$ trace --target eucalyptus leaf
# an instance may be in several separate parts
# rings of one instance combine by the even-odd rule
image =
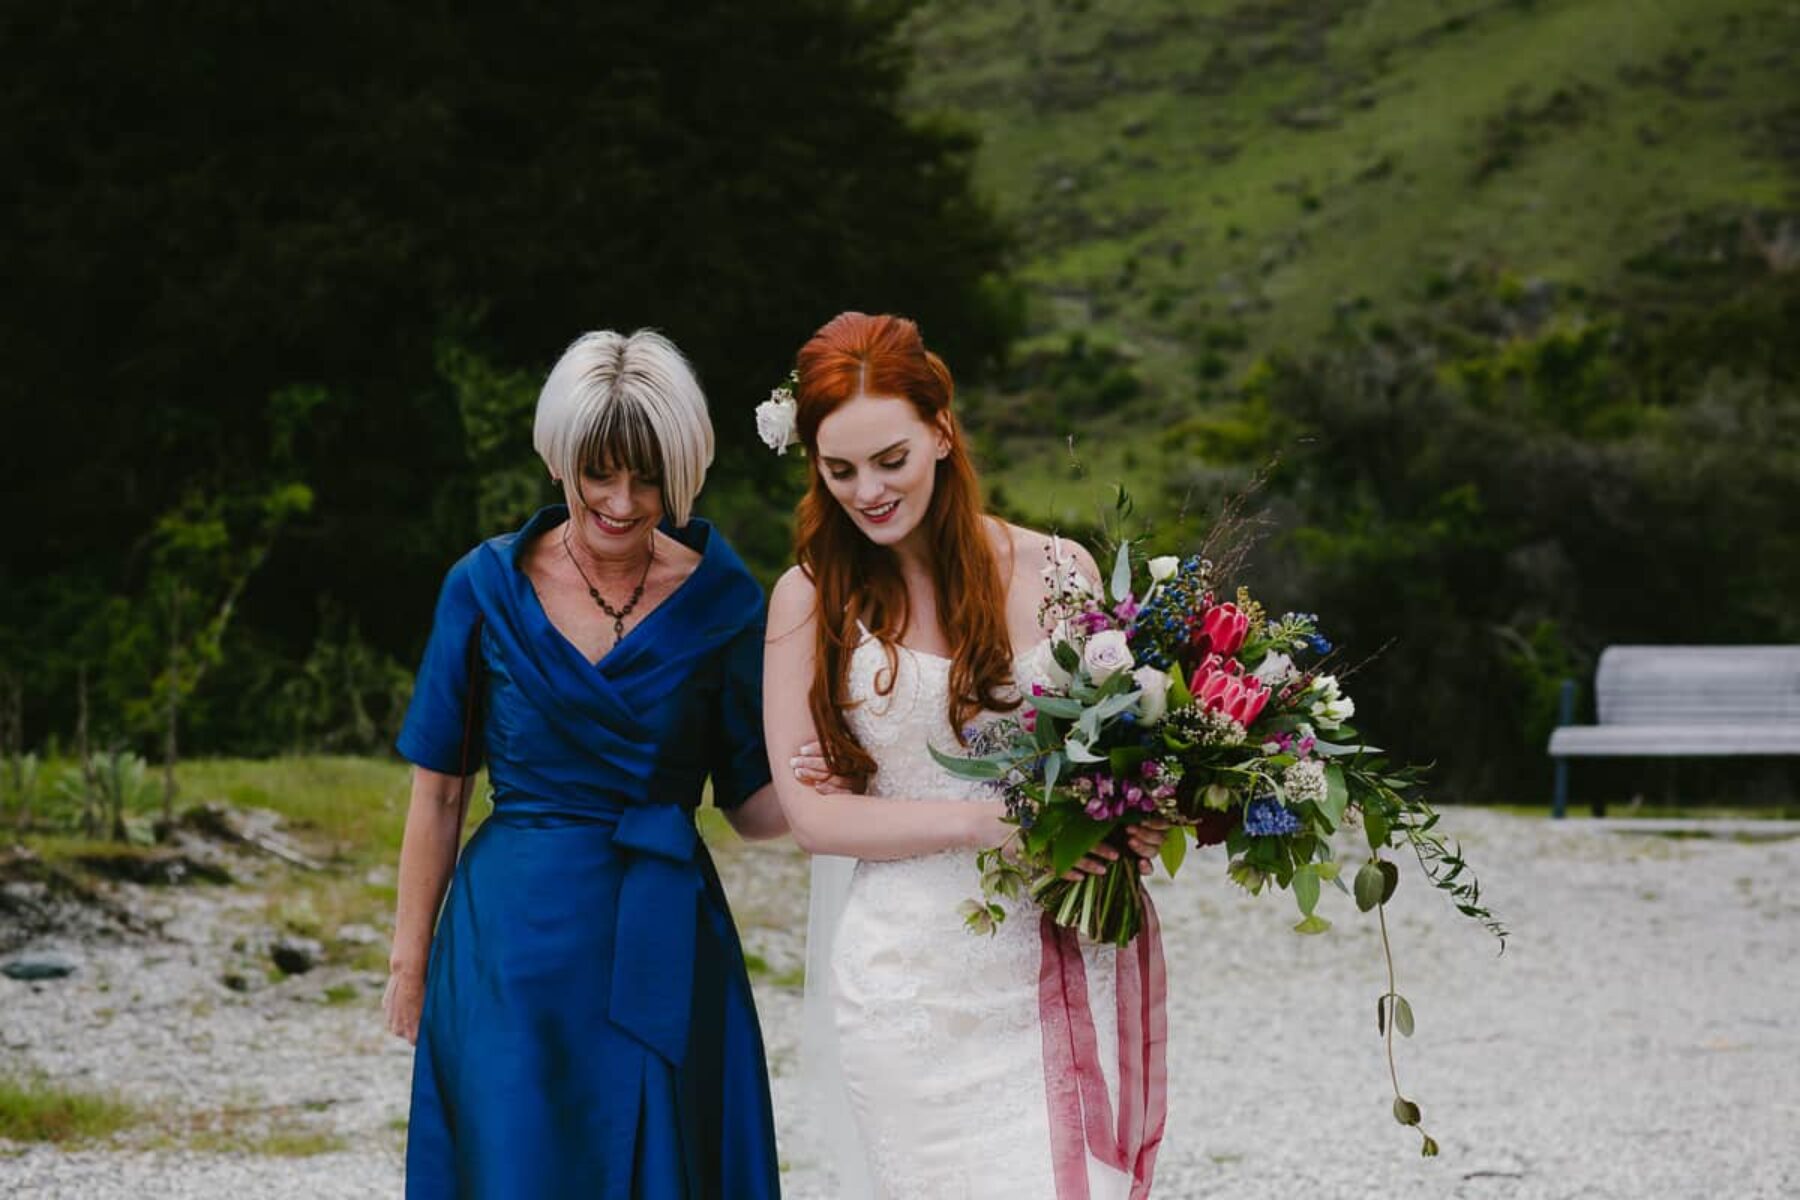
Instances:
[[[1079,701],[1066,697],[1047,695],[1040,695],[1027,698],[1026,702],[1041,715],[1046,715],[1060,719],[1073,720],[1079,718],[1086,709]]]
[[[1080,665],[1080,656],[1070,641],[1058,639],[1052,646],[1052,653],[1055,660],[1063,670],[1072,674],[1078,670]]]
[[[1386,1030],[1387,1013],[1389,997],[1384,995],[1377,1000],[1377,1013],[1378,1035],[1385,1036]]]
[[[1393,1106],[1393,1112],[1396,1120],[1401,1124],[1407,1126],[1415,1126],[1419,1124],[1422,1115],[1418,1106],[1409,1100],[1396,1096]]]
[[[1122,601],[1129,592],[1131,587],[1130,541],[1125,541],[1119,545],[1114,564],[1110,582],[1111,597],[1115,603]]]
[[[1098,714],[1096,719],[1103,722],[1131,708],[1137,704],[1142,694],[1141,690],[1131,690],[1110,696],[1090,711]],[[1131,677],[1123,671],[1113,678],[1123,678],[1129,681]]]
[[[1046,755],[1043,764],[1044,780],[1043,787],[1046,797],[1052,793],[1060,776],[1065,759],[1061,753],[1053,752]]]
[[[1099,763],[1108,761],[1106,757],[1092,752],[1084,742],[1072,738],[1064,745],[1064,753],[1071,762],[1078,763]]]
[[[1380,748],[1366,745],[1354,744],[1340,744],[1321,741],[1316,741],[1314,747],[1315,752],[1324,757],[1341,757],[1383,753]]]
[[[1006,768],[1001,763],[988,759],[958,757],[944,754],[933,746],[928,746],[931,755],[943,768],[962,779],[985,781],[998,779],[1006,775]]]
[[[1413,1014],[1409,1004],[1404,997],[1396,996],[1394,1000],[1394,1024],[1396,1029],[1402,1036],[1411,1037],[1414,1030],[1414,1023]]]
[[[1378,866],[1384,878],[1384,888],[1382,896],[1382,903],[1386,903],[1393,895],[1397,887],[1400,878],[1398,867],[1392,863],[1384,860],[1379,862]]]

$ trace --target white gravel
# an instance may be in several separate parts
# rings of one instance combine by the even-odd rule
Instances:
[[[1394,1123],[1374,1007],[1386,979],[1373,922],[1329,891],[1321,907],[1338,927],[1320,938],[1289,933],[1296,916],[1286,896],[1245,897],[1224,881],[1217,850],[1191,857],[1179,884],[1157,883],[1171,977],[1171,1113],[1154,1195],[1255,1200],[1293,1195],[1618,1200],[1800,1196],[1800,903],[1790,885],[1800,870],[1800,840],[1680,839],[1472,810],[1445,817],[1481,874],[1485,898],[1514,931],[1506,954],[1407,868],[1389,915],[1401,990],[1412,1002],[1419,1028],[1397,1048],[1403,1090],[1421,1105],[1442,1157],[1419,1159],[1416,1135]],[[29,985],[0,978],[0,1067],[41,1070],[67,1084],[114,1091],[201,1127],[315,1132],[341,1139],[341,1150],[297,1158],[165,1149],[142,1133],[78,1152],[0,1143],[0,1195],[97,1200],[115,1197],[373,1197],[399,1194],[410,1051],[378,1029],[379,978],[318,971],[241,995],[218,981],[246,958],[230,944],[253,926],[261,901],[245,890],[190,888],[149,893],[174,915],[167,944],[40,945],[80,964],[72,978]],[[795,1081],[805,863],[789,846],[739,848],[719,856],[748,947],[767,967],[757,972],[790,1200],[832,1196]],[[356,987],[352,1003],[324,1003],[331,985]]]

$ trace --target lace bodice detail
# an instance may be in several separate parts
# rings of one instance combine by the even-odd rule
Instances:
[[[891,667],[886,647],[872,636],[866,636],[853,653],[849,665],[847,694],[854,707],[847,709],[846,720],[858,741],[874,759],[878,770],[867,786],[870,794],[911,798],[993,800],[994,792],[977,781],[964,780],[950,774],[931,757],[930,746],[951,754],[963,752],[948,717],[950,659],[895,645]],[[1015,674],[1027,665],[1030,653],[1015,659]]]

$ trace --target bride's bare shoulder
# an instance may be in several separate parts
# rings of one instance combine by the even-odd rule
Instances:
[[[796,565],[789,568],[777,581],[769,597],[768,610],[768,626],[773,641],[776,630],[788,631],[810,624],[813,618],[817,595],[815,583],[800,566]]]
[[[1001,541],[1003,555],[1008,553],[1014,564],[1014,573],[1027,572],[1038,575],[1059,557],[1074,561],[1080,571],[1091,580],[1099,579],[1098,568],[1090,552],[1075,539],[1047,533],[993,518],[996,534]]]

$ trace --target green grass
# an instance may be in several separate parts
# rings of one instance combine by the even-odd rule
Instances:
[[[134,1106],[109,1096],[62,1087],[39,1076],[0,1075],[0,1140],[76,1144],[104,1139],[144,1122],[147,1116]]]
[[[385,971],[389,952],[384,944],[337,943],[336,930],[352,923],[382,927],[393,912],[396,895],[394,881],[410,795],[410,769],[403,761],[327,756],[286,756],[263,760],[219,758],[187,761],[178,767],[179,808],[205,803],[272,810],[282,816],[286,834],[324,865],[318,872],[281,867],[270,871],[264,882],[267,922],[282,931],[322,940],[327,963],[369,971]],[[156,847],[125,846],[60,833],[34,833],[22,838],[44,860],[68,866],[86,857],[155,854]],[[708,804],[696,814],[700,832],[711,847],[728,852],[740,842],[722,813]],[[490,808],[485,772],[477,778],[464,828],[464,839],[471,837]],[[160,800],[148,796],[133,817],[150,817],[160,811]],[[327,991],[328,1003],[352,1003],[356,992]],[[52,764],[46,772],[68,769],[68,764]]]
[[[264,760],[212,759],[183,763],[177,774],[182,805],[219,800],[237,807],[267,808],[283,815],[290,830],[337,864],[367,866],[397,860],[410,792],[410,769],[402,762],[377,759],[295,755]],[[478,779],[467,828],[471,833],[486,810],[485,777]]]
[[[1270,350],[1315,345],[1344,303],[1392,314],[1428,311],[1432,277],[1471,266],[1514,280],[1544,279],[1603,293],[1618,282],[1625,262],[1694,212],[1794,208],[1800,177],[1775,128],[1796,106],[1790,82],[1800,70],[1800,13],[1776,0],[1156,0],[1008,5],[932,0],[912,17],[915,109],[956,114],[982,132],[977,181],[1023,236],[1021,275],[1030,295],[1030,327],[1018,350],[1056,346],[1073,331],[1123,348],[1145,385],[1140,401],[1078,422],[1092,478],[1170,476],[1193,451],[1183,444],[1162,459],[1128,463],[1126,442],[1154,457],[1154,431],[1217,398],[1217,390]],[[989,472],[1026,519],[1085,520],[1086,496],[1069,497],[1060,440],[1020,433]],[[1219,350],[1211,384],[1197,372],[1210,330],[1242,341]]]
[[[326,961],[375,972],[386,968],[386,947],[338,944],[332,940],[337,929],[346,924],[379,924],[392,914],[395,897],[392,873],[397,864],[410,794],[410,768],[402,762],[375,759],[304,756],[259,760],[216,759],[184,763],[179,775],[184,803],[218,800],[235,806],[267,808],[283,815],[288,832],[326,865],[320,872],[285,871],[268,891],[266,912],[271,924],[285,931],[323,941]],[[465,825],[465,837],[476,829],[487,810],[485,775],[478,778]]]

